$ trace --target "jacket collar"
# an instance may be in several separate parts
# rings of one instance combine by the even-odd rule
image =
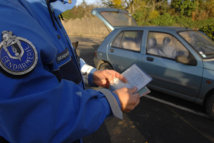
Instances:
[[[55,1],[50,3],[52,11],[53,10],[55,14],[55,16],[58,16],[62,13],[73,8],[75,6],[76,2],[76,0],[57,0]]]

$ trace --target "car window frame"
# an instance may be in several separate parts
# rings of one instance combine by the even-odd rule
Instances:
[[[211,38],[207,36],[204,32],[196,30],[180,30],[176,32],[177,34],[178,36],[179,34],[180,39],[181,37],[183,41],[184,40],[191,48],[191,50],[192,48],[195,52],[201,59],[206,60],[214,59],[214,57],[212,58],[205,58],[201,56],[203,55],[200,55],[196,49],[190,44],[189,43],[189,42],[182,37],[179,33],[182,32],[191,31],[195,31],[200,32],[210,39],[211,39]]]
[[[197,61],[193,55],[188,48],[186,48],[184,44],[183,45],[182,41],[179,40],[176,36],[171,33],[169,33],[162,31],[148,30],[146,40],[146,46],[145,44],[146,54],[149,55],[150,55],[162,58],[170,60],[176,61],[176,59],[166,57],[159,55],[152,54],[147,52],[148,50],[147,51],[148,36],[150,32],[154,32],[159,33],[167,34],[175,38],[176,40],[177,38],[177,40],[189,53],[190,55],[191,53],[192,58],[193,56],[196,61]],[[176,34],[178,34],[177,31]]]
[[[119,31],[113,39],[110,44],[110,48],[113,48],[122,50],[129,51],[137,53],[141,53],[142,49],[141,47],[142,47],[143,36],[144,34],[144,30],[143,30],[123,30]],[[132,32],[132,31],[136,32],[134,31],[139,32],[140,31],[141,33],[141,39],[139,47],[141,48],[139,48],[140,50],[139,51],[131,50],[132,49],[121,48],[122,46],[121,47],[123,36],[124,38],[124,33],[127,32]],[[121,39],[120,42],[120,47],[113,46],[113,44],[115,40],[121,33],[123,34]]]

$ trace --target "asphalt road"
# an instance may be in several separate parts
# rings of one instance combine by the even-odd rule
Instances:
[[[203,116],[203,111],[201,106],[188,102],[154,91],[153,91],[146,97],[142,97],[139,105],[134,111],[124,114],[124,120],[120,120],[112,117],[109,117],[105,122],[100,128],[100,129],[93,134],[84,138],[84,143],[214,143],[214,121],[211,120]],[[89,64],[93,65],[94,49],[96,49],[102,40],[102,39],[85,38],[75,37],[71,37],[72,41],[79,40],[79,48],[78,52]]]

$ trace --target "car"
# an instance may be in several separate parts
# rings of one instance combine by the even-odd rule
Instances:
[[[188,28],[176,27],[150,26],[138,26],[132,17],[126,11],[110,8],[96,8],[92,10],[92,14],[100,18],[111,31],[106,37],[96,51],[95,64],[98,69],[113,69],[119,72],[122,72],[133,64],[137,64],[141,69],[151,76],[153,80],[147,85],[150,89],[159,91],[184,99],[204,106],[208,115],[214,120],[214,42],[203,33],[199,31],[193,30]]]

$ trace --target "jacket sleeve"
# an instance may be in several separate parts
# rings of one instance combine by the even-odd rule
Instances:
[[[46,74],[39,75],[35,78],[34,73],[36,70],[31,74],[31,78],[27,78],[17,80],[6,77],[1,74],[1,79],[4,79],[4,84],[1,84],[1,90],[3,97],[1,93],[0,108],[1,117],[0,118],[1,129],[2,136],[6,138],[10,142],[16,143],[31,142],[36,141],[41,143],[54,142],[63,142],[67,140],[73,141],[91,133],[98,129],[98,127],[102,124],[104,120],[111,112],[105,97],[102,93],[94,90],[84,90],[80,87],[72,82],[64,80],[59,83],[52,75]]]
[[[81,57],[80,60],[80,66],[81,72],[83,76],[84,83],[91,86],[98,86],[94,84],[93,81],[93,74],[96,70],[97,69],[87,64],[86,63]]]
[[[45,56],[54,54],[54,50],[49,51],[38,46],[39,45],[44,45],[48,43],[47,41],[38,40],[39,34],[45,34],[40,30],[37,22],[31,19],[30,15],[24,15],[20,14],[24,9],[19,8],[19,4],[16,5],[17,9],[14,11],[12,5],[2,1],[0,3],[0,33],[4,30],[10,30],[18,34],[20,33],[24,37],[28,36],[37,49],[38,55],[38,63],[34,70],[29,74],[22,77],[16,77],[8,76],[4,71],[0,72],[0,130],[0,136],[2,136],[11,143],[29,143],[33,142],[44,143],[52,143],[71,142],[76,140],[97,130],[107,116],[111,114],[110,106],[104,94],[101,92],[89,89],[85,90],[80,86],[70,81],[66,80],[58,81],[54,74],[48,71],[46,65],[45,67],[44,62],[51,61],[52,58]],[[14,17],[17,21],[13,23],[12,22],[14,15],[22,15],[19,17]],[[41,42],[35,42],[31,39],[36,39]],[[22,25],[30,24],[27,28]],[[1,7],[4,3],[6,6],[3,8]],[[38,30],[41,33],[36,33]],[[17,3],[16,1],[10,2]]]

